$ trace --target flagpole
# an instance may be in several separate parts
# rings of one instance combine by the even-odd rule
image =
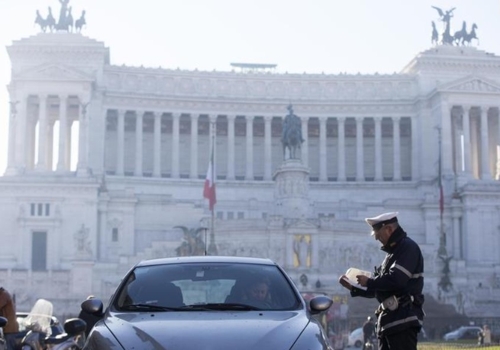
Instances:
[[[215,202],[211,209],[211,221],[210,242],[208,250],[209,255],[217,255],[217,248],[215,242]],[[211,122],[212,141],[211,158],[212,165],[211,170],[211,177],[214,184],[216,183],[215,172],[215,135],[216,131],[215,126],[215,121]]]

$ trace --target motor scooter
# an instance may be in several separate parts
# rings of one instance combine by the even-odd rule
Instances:
[[[51,332],[50,321],[52,317],[52,303],[43,299],[38,299],[25,321],[28,332],[21,341],[21,350],[78,350],[82,349],[85,342],[85,333],[86,325],[84,321],[78,318],[74,318],[66,320],[63,326],[65,333],[54,336],[51,336]]]

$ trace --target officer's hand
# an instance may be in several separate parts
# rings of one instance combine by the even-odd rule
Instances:
[[[351,284],[347,282],[347,276],[345,275],[341,275],[339,279],[339,283],[345,288],[349,290],[353,289]]]
[[[358,284],[359,284],[364,287],[367,287],[367,282],[369,278],[370,277],[368,277],[364,275],[358,275],[356,276],[357,280]]]

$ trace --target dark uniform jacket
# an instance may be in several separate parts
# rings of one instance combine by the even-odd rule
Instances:
[[[422,307],[424,300],[422,293],[424,283],[423,279],[424,261],[420,248],[406,233],[402,228],[398,227],[391,236],[387,244],[381,248],[387,254],[381,266],[375,268],[375,273],[368,281],[366,290],[353,287],[350,295],[354,297],[359,296],[370,298],[376,298],[381,305],[376,312],[378,316],[377,329],[378,336],[389,335],[412,327],[421,328],[423,321],[424,313]],[[397,297],[397,307],[393,310],[382,308],[382,303],[390,297]]]

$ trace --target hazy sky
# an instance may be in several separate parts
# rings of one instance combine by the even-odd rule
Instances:
[[[366,74],[399,72],[416,54],[431,47],[431,21],[435,21],[441,31],[438,14],[432,5],[446,10],[456,7],[452,21],[452,32],[459,30],[463,20],[467,21],[469,29],[473,22],[478,25],[479,49],[500,55],[500,0],[278,0],[70,0],[75,20],[86,9],[87,26],[82,34],[103,42],[110,48],[112,64],[136,66],[210,70],[231,70],[230,62],[265,63],[278,64],[277,72],[311,72]],[[5,171],[7,153],[8,101],[6,86],[10,80],[10,63],[5,47],[15,40],[39,33],[34,23],[37,8],[44,17],[50,5],[57,20],[60,7],[58,0],[0,0],[0,122],[0,175]]]

